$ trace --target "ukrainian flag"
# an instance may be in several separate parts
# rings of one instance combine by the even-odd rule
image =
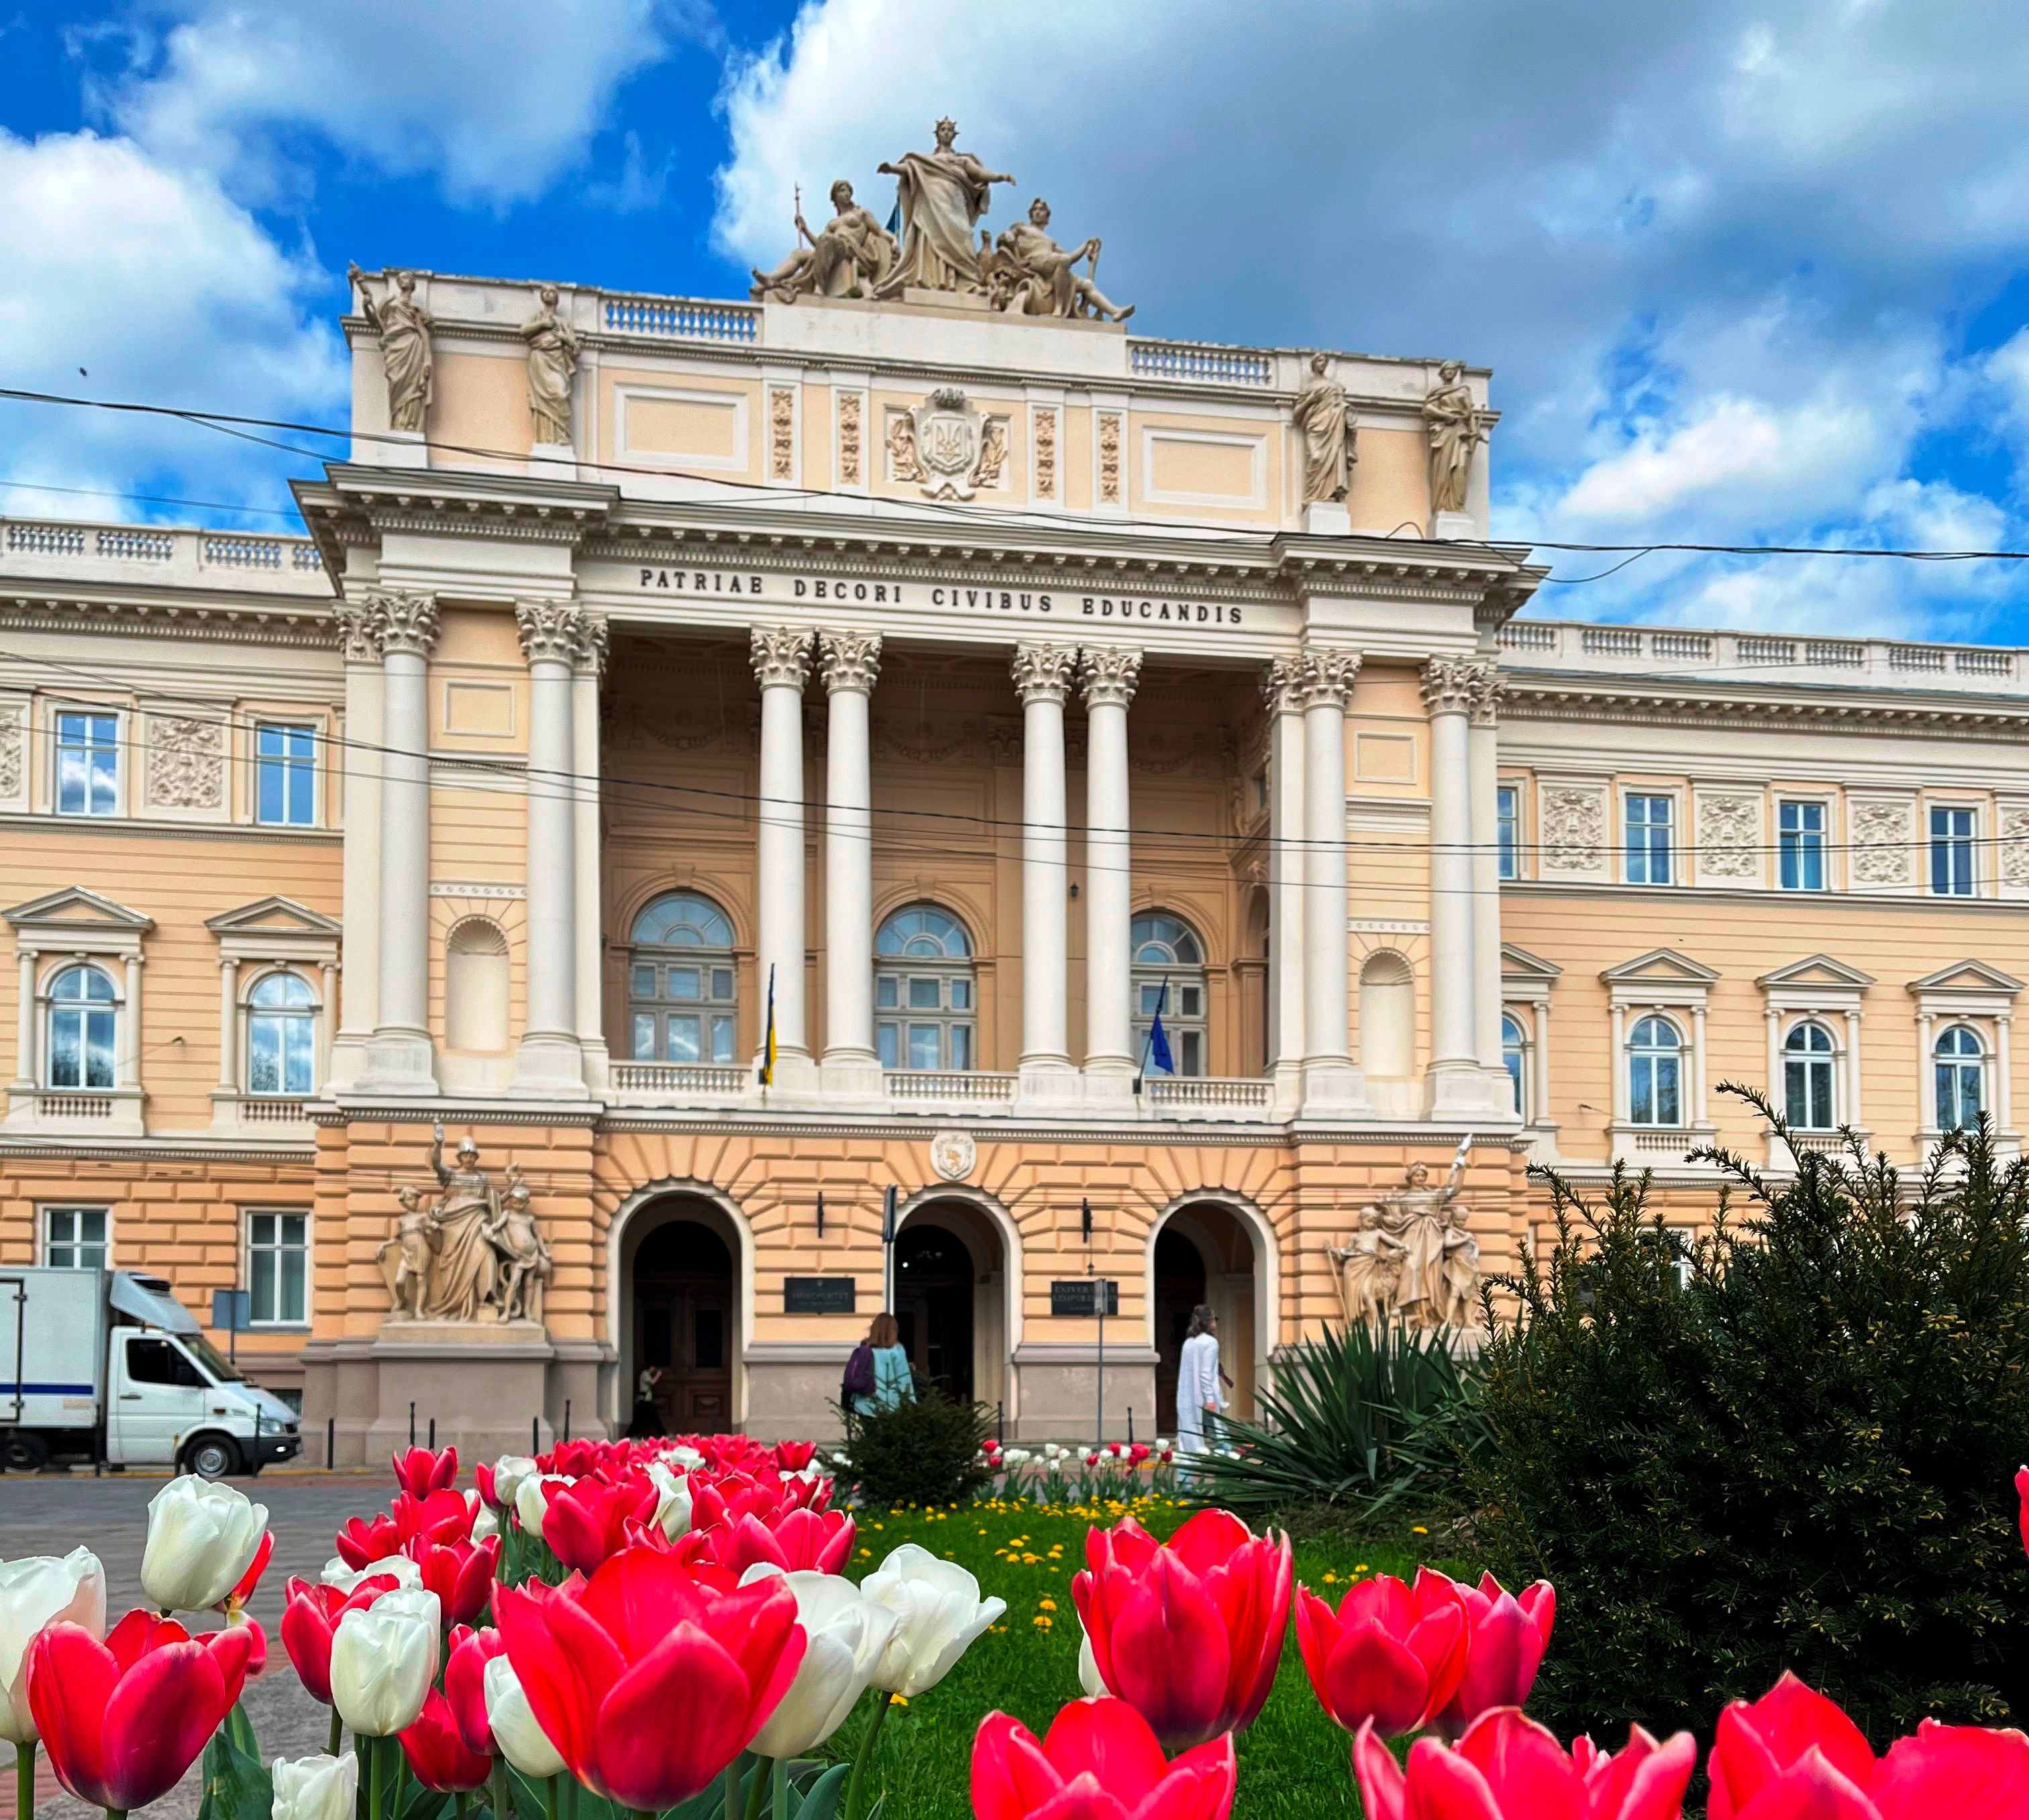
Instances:
[[[774,1001],[775,969],[772,963],[770,970],[766,1005],[766,1017],[762,1059],[759,1072],[759,1083],[765,1087],[772,1085],[777,1057],[777,1040]]]

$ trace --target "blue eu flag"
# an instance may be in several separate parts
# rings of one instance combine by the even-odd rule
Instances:
[[[1162,1020],[1162,1012],[1167,1003],[1167,982],[1166,978],[1163,982],[1149,1035],[1144,1065],[1172,1075],[1176,1072],[1174,1059]]]

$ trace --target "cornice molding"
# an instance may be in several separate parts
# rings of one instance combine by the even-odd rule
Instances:
[[[1510,670],[1500,676],[1507,717],[1589,722],[1607,715],[1633,722],[1681,723],[1689,719],[1711,726],[1742,730],[1775,723],[1808,724],[1831,730],[1869,731],[1901,728],[1965,737],[1999,731],[2019,734],[2029,727],[2029,698],[2010,708],[1912,700],[1896,692],[1822,696],[1721,695],[1715,692],[1634,689],[1603,678],[1596,685],[1565,678],[1554,683],[1536,682],[1527,672]]]

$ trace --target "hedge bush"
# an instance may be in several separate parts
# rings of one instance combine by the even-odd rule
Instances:
[[[991,1476],[981,1456],[981,1444],[994,1430],[995,1412],[984,1403],[961,1403],[917,1379],[915,1398],[866,1413],[846,1413],[842,1482],[855,1484],[866,1504],[896,1507],[946,1504],[968,1500]]]
[[[1494,1439],[1468,1474],[1486,1553],[1504,1580],[1552,1579],[1558,1590],[1557,1625],[1536,1703],[1562,1729],[1640,1722],[1656,1731],[1706,1727],[1726,1700],[1764,1692],[1786,1667],[1836,1699],[1878,1742],[1931,1714],[1957,1721],[2022,1725],[2029,1717],[2029,1588],[2011,1476],[2029,1450],[2029,1177],[2022,1162],[2000,1163],[1985,1128],[1949,1143],[1920,1180],[1905,1180],[1884,1161],[1805,1155],[1793,1181],[1769,1184],[1739,1159],[1710,1151],[1746,1209],[1735,1219],[1721,1191],[1717,1233],[1686,1254],[1649,1207],[1650,1183],[1617,1171],[1601,1197],[1589,1200],[1550,1173],[1559,1235],[1553,1251],[1510,1283],[1520,1312],[1485,1350],[1482,1410]]]

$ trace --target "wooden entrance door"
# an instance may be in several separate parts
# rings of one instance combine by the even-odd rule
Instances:
[[[732,1255],[713,1230],[697,1221],[677,1220],[657,1229],[643,1241],[634,1264],[635,1371],[657,1365],[664,1374],[651,1395],[666,1425],[672,1432],[721,1432],[733,1425],[732,1354],[736,1340]]]
[[[1203,1257],[1193,1241],[1170,1228],[1158,1235],[1155,1254],[1155,1307],[1157,1350],[1156,1391],[1158,1432],[1174,1439],[1178,1425],[1177,1390],[1181,1349],[1193,1308],[1206,1299],[1206,1275]]]
[[[900,1340],[919,1379],[938,1387],[956,1401],[969,1402],[974,1397],[974,1272],[970,1253],[963,1240],[945,1228],[918,1220],[903,1228],[896,1246],[896,1307]]]

